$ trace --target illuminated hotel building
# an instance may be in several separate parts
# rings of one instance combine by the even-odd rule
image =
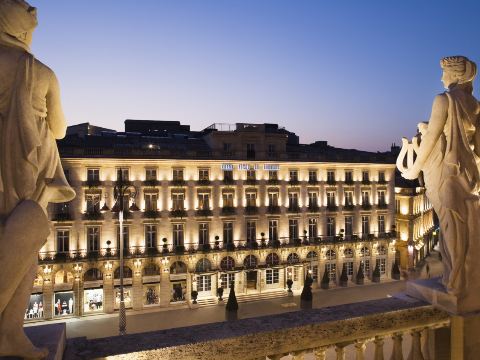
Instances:
[[[432,204],[429,201],[425,193],[425,188],[421,186],[418,180],[405,180],[397,172],[395,187],[396,230],[398,235],[397,248],[397,260],[402,269],[409,270],[413,269],[417,264],[429,254],[438,240],[438,221],[435,221],[435,216]]]
[[[114,213],[113,187],[120,172],[136,189],[135,202],[140,211],[126,213],[124,227],[126,306],[137,310],[150,306],[173,307],[191,303],[193,290],[197,292],[199,305],[217,303],[217,287],[225,288],[223,298],[228,296],[229,284],[233,282],[239,302],[286,295],[286,279],[293,279],[293,291],[301,290],[306,273],[311,273],[316,288],[328,277],[330,287],[340,286],[340,278],[348,277],[348,286],[354,286],[360,267],[365,275],[365,283],[372,281],[372,272],[379,273],[382,280],[389,279],[395,258],[395,166],[391,153],[374,153],[334,148],[322,141],[300,145],[298,136],[274,124],[215,124],[201,131],[193,131],[177,122],[126,120],[124,133],[84,124],[69,127],[66,139],[59,141],[59,149],[65,171],[78,196],[70,203],[52,205],[50,209],[51,233],[40,253],[39,269],[26,319],[47,318],[69,315],[78,316],[94,312],[112,313],[118,308],[119,262],[118,254],[119,236],[118,213]],[[133,198],[125,197],[125,209],[130,206]],[[101,213],[104,204],[110,211]]]

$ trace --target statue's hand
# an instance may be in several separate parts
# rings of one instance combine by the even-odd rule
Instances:
[[[416,168],[415,164],[414,166],[406,171],[401,173],[402,177],[406,179],[411,180],[417,179],[420,173],[420,170]]]
[[[428,123],[426,122],[421,122],[417,124],[418,131],[419,131],[421,135],[425,135],[426,131],[427,133],[428,127]]]

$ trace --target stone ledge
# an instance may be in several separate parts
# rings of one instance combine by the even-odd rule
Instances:
[[[360,337],[367,337],[395,331],[407,330],[416,326],[426,326],[450,319],[448,314],[432,307],[421,301],[406,301],[395,297],[377,300],[304,311],[298,311],[276,315],[244,319],[231,322],[223,322],[130,335],[88,340],[84,338],[68,340],[65,359],[86,359],[111,356],[121,359],[132,355],[136,358],[181,359],[253,359],[271,354],[282,353],[328,345],[336,342],[354,340]]]

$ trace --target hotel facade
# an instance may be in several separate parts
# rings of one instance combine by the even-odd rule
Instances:
[[[355,286],[372,281],[384,281],[391,278],[396,257],[395,202],[395,165],[391,153],[373,153],[335,148],[322,141],[311,144],[300,144],[297,135],[273,124],[216,124],[196,133],[178,122],[126,120],[124,133],[84,124],[69,127],[66,138],[58,143],[65,172],[77,195],[73,202],[50,205],[51,233],[39,254],[38,272],[25,318],[31,320],[114,312],[119,306],[119,244],[123,241],[125,262],[124,277],[126,306],[135,310],[158,306],[174,308],[191,304],[194,296],[199,304],[215,304],[218,300],[218,289],[222,287],[224,299],[233,283],[239,302],[286,295],[290,278],[293,292],[300,291],[307,273],[313,277],[315,287]],[[127,195],[115,202],[114,187],[120,178],[130,187]],[[124,211],[123,239],[120,239],[118,201],[123,201]]]

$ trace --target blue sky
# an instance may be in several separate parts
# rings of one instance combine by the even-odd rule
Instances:
[[[31,4],[38,7],[39,25],[34,37],[33,53],[56,72],[62,87],[62,97],[69,124],[85,122],[120,130],[126,118],[141,119],[176,120],[200,130],[215,122],[262,122],[277,123],[298,134],[303,143],[324,140],[338,147],[385,151],[403,136],[413,136],[417,122],[428,120],[433,96],[443,91],[439,61],[443,56],[462,54],[480,63],[480,1],[431,1],[427,0],[377,1],[302,1],[262,0],[222,1],[200,0],[144,1],[94,0],[71,1],[59,0],[31,0]]]

